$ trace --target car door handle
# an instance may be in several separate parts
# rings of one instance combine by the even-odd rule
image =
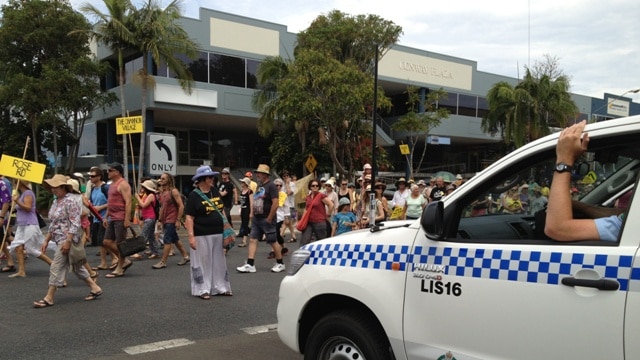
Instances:
[[[608,280],[603,278],[598,280],[584,279],[578,279],[574,277],[564,277],[561,281],[563,285],[574,287],[576,286],[597,288],[598,290],[613,291],[618,290],[620,286],[619,282],[615,280]]]

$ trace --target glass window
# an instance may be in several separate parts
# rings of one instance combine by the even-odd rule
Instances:
[[[130,83],[132,80],[134,75],[139,73],[138,72],[142,69],[143,66],[142,57],[140,57],[133,60],[129,61],[125,63],[125,83]]]
[[[438,102],[438,108],[442,108],[447,109],[449,110],[451,115],[456,115],[457,113],[457,98],[458,94],[456,93],[448,93],[447,97],[443,99]]]
[[[190,157],[189,161],[189,165],[196,166],[202,164],[204,160],[210,160],[210,153],[208,132],[200,129],[194,130],[189,130],[189,153]]]
[[[477,104],[477,96],[472,96],[468,95],[460,94],[458,100],[458,114],[465,116],[476,117],[477,111],[476,112]]]
[[[256,60],[247,59],[246,83],[246,87],[252,89],[256,89],[257,87],[257,76],[256,74],[261,62]]]
[[[485,118],[488,113],[489,109],[489,107],[488,103],[486,99],[482,97],[478,97],[478,104],[477,109],[478,107],[478,112],[477,117],[481,118]]]
[[[548,193],[554,170],[556,157],[555,147],[551,146],[547,150],[525,158],[519,163],[494,175],[486,183],[476,187],[475,192],[469,192],[454,211],[462,211],[455,237],[460,241],[471,241],[476,240],[489,241],[511,239],[519,241],[534,240],[550,240],[544,233],[544,225],[546,218],[546,208]],[[635,149],[633,135],[618,136],[614,137],[594,139],[589,143],[589,151],[576,163],[570,191],[574,200],[590,205],[605,207],[614,207],[618,200],[633,190],[640,170],[640,154]],[[577,213],[574,206],[574,216],[584,218],[584,215]]]
[[[245,66],[245,60],[241,58],[210,53],[209,61],[210,70],[209,77],[210,83],[240,87],[245,87],[245,75],[246,71]]]

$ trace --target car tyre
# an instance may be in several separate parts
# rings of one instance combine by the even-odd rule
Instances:
[[[388,340],[378,323],[367,314],[361,311],[348,310],[341,310],[329,314],[320,319],[312,329],[309,335],[304,354],[304,360],[358,359],[363,360],[385,360],[394,359]]]

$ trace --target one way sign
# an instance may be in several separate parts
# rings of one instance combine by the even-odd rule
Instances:
[[[147,133],[147,149],[148,157],[147,168],[150,175],[160,175],[165,172],[166,172],[174,176],[176,175],[177,165],[176,140],[174,135],[159,133]]]

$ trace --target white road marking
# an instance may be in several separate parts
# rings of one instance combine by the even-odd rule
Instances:
[[[253,327],[251,327],[240,329],[243,331],[247,333],[247,334],[254,335],[264,333],[271,331],[277,330],[277,324],[271,324],[269,325],[265,325]]]
[[[183,338],[179,339],[175,339],[140,345],[124,348],[123,350],[127,353],[131,355],[135,355],[150,352],[163,350],[172,348],[194,344],[196,342]]]

